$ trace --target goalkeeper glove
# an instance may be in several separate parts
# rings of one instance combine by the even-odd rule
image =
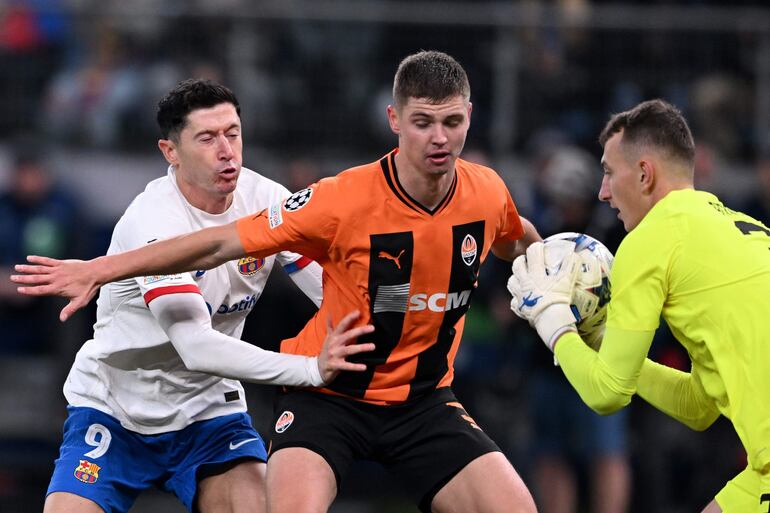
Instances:
[[[507,288],[512,295],[511,308],[518,316],[529,321],[547,346],[552,352],[557,338],[567,331],[576,331],[575,318],[570,307],[573,289],[580,263],[579,257],[574,252],[575,242],[563,240],[553,240],[546,244],[539,242],[531,244],[524,255],[519,256],[512,265],[513,275],[509,278]]]

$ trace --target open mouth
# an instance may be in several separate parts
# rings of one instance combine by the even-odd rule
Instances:
[[[449,160],[450,156],[450,152],[437,152],[429,155],[428,159],[432,164],[436,165],[440,165],[444,164]]]
[[[237,174],[238,170],[234,167],[229,167],[224,169],[219,172],[220,176],[222,176],[226,178],[231,178],[235,176]]]

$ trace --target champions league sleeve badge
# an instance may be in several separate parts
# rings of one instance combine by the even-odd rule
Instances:
[[[283,207],[287,212],[293,212],[298,210],[305,206],[309,202],[313,192],[313,188],[308,188],[298,191],[293,194],[284,202]]]

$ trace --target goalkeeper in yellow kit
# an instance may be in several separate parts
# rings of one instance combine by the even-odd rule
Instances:
[[[512,307],[517,314],[529,320],[557,358],[567,378],[586,403],[599,413],[609,414],[629,404],[634,394],[695,430],[704,430],[722,414],[731,420],[748,454],[749,466],[727,484],[705,508],[702,513],[770,512],[770,229],[757,220],[725,207],[716,196],[693,188],[694,143],[686,121],[675,107],[661,100],[651,100],[612,117],[601,134],[603,177],[599,197],[616,209],[628,233],[618,249],[611,274],[612,292],[603,340],[598,352],[587,346],[577,334],[569,305],[578,262],[567,241],[532,244],[525,255],[516,260],[508,286],[513,296]],[[691,358],[691,371],[683,372],[653,362],[646,357],[661,315]],[[558,270],[546,265],[559,253],[569,255]]]

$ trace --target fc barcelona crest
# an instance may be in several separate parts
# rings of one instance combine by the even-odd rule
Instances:
[[[73,475],[82,482],[90,484],[96,482],[99,476],[98,473],[101,467],[86,460],[81,460]]]
[[[239,260],[237,265],[239,270],[240,274],[247,276],[253,275],[257,272],[264,266],[265,260],[264,258],[259,258],[247,257]]]

